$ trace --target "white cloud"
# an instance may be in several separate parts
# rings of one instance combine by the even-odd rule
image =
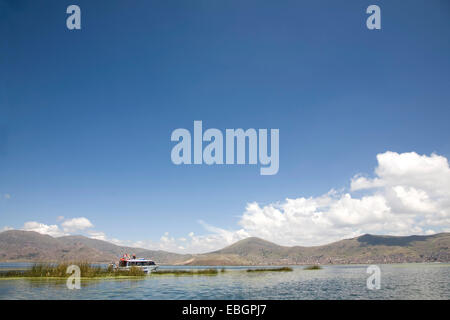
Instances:
[[[34,231],[43,234],[49,235],[55,237],[65,236],[80,231],[93,227],[93,225],[88,219],[83,217],[77,218],[63,221],[59,227],[57,224],[49,225],[40,222],[32,221],[25,222],[21,230],[30,231]],[[94,237],[100,237],[100,233],[93,233]]]
[[[427,234],[447,230],[450,225],[450,170],[447,158],[433,154],[429,156],[415,153],[404,153],[387,152],[377,155],[378,165],[373,178],[355,177],[351,180],[351,192],[347,193],[338,193],[334,191],[319,197],[287,199],[282,204],[274,204],[261,207],[257,204],[249,204],[240,221],[240,226],[251,235],[263,237],[281,244],[316,245],[365,233],[405,235],[410,234]],[[351,194],[356,191],[363,191],[364,195],[356,196]]]
[[[32,221],[25,222],[21,230],[28,231],[32,231],[48,235],[55,237],[65,236],[73,234],[83,234],[91,238],[111,242],[118,245],[125,245],[126,242],[120,240],[115,238],[108,238],[104,232],[92,230],[85,230],[94,227],[92,223],[88,219],[84,217],[79,217],[77,218],[69,219],[64,221],[58,226],[57,224],[49,225],[40,222]],[[5,226],[0,231],[15,230],[11,227]],[[65,220],[63,216],[58,216],[57,221]]]
[[[25,222],[25,223],[22,229],[22,230],[29,231],[34,231],[43,234],[49,235],[55,237],[63,236],[67,234],[62,231],[61,230],[57,225],[48,225],[41,223],[33,221]]]
[[[77,217],[79,218],[68,219],[70,220],[66,220],[60,225],[62,226],[64,231],[72,233],[75,232],[93,227],[93,225],[87,218],[83,217]]]
[[[354,237],[366,233],[399,235],[422,234],[431,234],[450,231],[450,168],[446,158],[435,154],[429,155],[420,155],[414,152],[398,154],[390,151],[377,155],[378,164],[373,177],[358,175],[350,180],[350,190],[336,191],[332,188],[328,193],[315,197],[300,197],[266,205],[261,205],[255,202],[247,205],[238,223],[240,228],[227,230],[199,221],[207,232],[203,235],[197,235],[191,232],[184,237],[175,238],[166,231],[158,241],[123,241],[108,238],[104,233],[90,230],[86,233],[92,238],[104,240],[119,244],[173,252],[196,253],[217,250],[246,237],[255,236],[284,245],[319,245],[346,238]],[[63,232],[55,225],[47,225],[28,221],[23,228],[52,235],[88,229],[94,227],[87,218],[75,218],[62,222]]]
[[[11,197],[11,195],[7,193],[3,195],[4,199],[9,200]]]
[[[104,232],[98,231],[89,231],[88,234],[89,237],[93,239],[101,240],[106,241],[107,239],[106,234]]]
[[[127,245],[127,242],[129,245],[129,241],[124,241],[114,238],[109,238],[105,233],[101,231],[90,230],[86,232],[86,236],[93,239],[105,241],[110,242],[117,245],[123,246]]]
[[[366,233],[399,235],[422,234],[433,234],[437,232],[450,231],[450,168],[446,158],[435,154],[429,155],[420,155],[414,152],[398,154],[390,151],[377,155],[378,164],[373,178],[365,177],[361,175],[355,176],[351,181],[349,192],[338,192],[333,189],[326,194],[316,197],[300,197],[262,206],[257,203],[249,203],[239,221],[240,229],[234,230],[224,230],[199,221],[209,233],[199,236],[190,233],[186,241],[182,241],[183,250],[179,249],[179,242],[165,234],[159,243],[140,243],[147,247],[151,246],[166,250],[190,252],[203,252],[221,248],[238,240],[250,236],[256,236],[285,245],[319,245],[346,238],[354,237]]]
[[[189,233],[187,237],[176,238],[172,236],[166,231],[158,241],[150,241],[152,240],[131,242],[127,241],[122,243],[133,247],[137,247],[155,250],[161,250],[180,253],[198,253],[212,251],[233,243],[249,236],[246,234],[244,235],[239,232],[233,231],[229,231],[219,228],[207,225],[203,222],[200,222],[212,232],[205,235],[197,236],[192,232]]]

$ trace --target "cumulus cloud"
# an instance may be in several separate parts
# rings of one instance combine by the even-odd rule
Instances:
[[[108,240],[108,239],[105,233],[100,231],[89,231],[88,234],[89,237],[93,239],[101,240],[105,241]]]
[[[405,153],[387,152],[377,155],[377,165],[372,177],[360,174],[350,179],[350,189],[332,190],[320,196],[302,196],[292,199],[288,198],[279,202],[263,205],[256,202],[248,203],[238,222],[238,228],[227,230],[199,221],[206,231],[202,236],[190,232],[185,236],[177,238],[165,232],[158,241],[122,241],[115,239],[110,239],[102,232],[87,230],[87,235],[96,239],[105,240],[119,244],[174,252],[197,253],[216,250],[250,236],[255,236],[284,245],[319,245],[346,238],[354,237],[366,233],[399,235],[422,234],[433,234],[437,232],[450,232],[450,168],[447,158],[436,154],[420,155],[414,152]],[[92,223],[86,218],[74,218],[61,223],[62,230],[56,225],[47,225],[36,222],[26,222],[24,229],[58,236],[66,233],[93,228]]]
[[[105,233],[101,231],[89,230],[88,232],[87,230],[86,236],[88,236],[90,238],[98,240],[101,240],[113,243],[117,245],[126,245],[127,243],[127,241],[123,241],[115,238],[109,238]]]
[[[31,221],[25,222],[21,230],[28,231],[34,231],[43,234],[49,235],[53,237],[57,237],[69,235],[93,227],[93,225],[87,218],[83,217],[64,220],[60,225],[54,224],[49,225],[47,224],[35,221]],[[93,238],[100,237],[100,234],[93,232]],[[9,230],[13,230],[10,227]]]
[[[128,242],[113,238],[109,238],[104,232],[93,230],[94,225],[90,221],[90,220],[84,217],[78,217],[70,219],[66,219],[62,216],[58,216],[56,221],[61,222],[60,225],[54,224],[50,225],[35,221],[31,221],[25,222],[23,226],[20,230],[28,231],[32,231],[56,237],[78,234],[82,234],[93,239],[108,241],[118,245],[124,245]],[[11,227],[7,226],[0,229],[1,232],[15,229]],[[129,240],[128,243],[132,243]]]
[[[428,234],[440,231],[448,231],[450,226],[450,168],[446,158],[438,155],[420,155],[414,152],[406,153],[385,152],[377,155],[378,164],[375,170],[375,177],[369,178],[360,175],[351,179],[350,192],[340,193],[333,191],[319,197],[288,199],[279,204],[272,204],[260,207],[257,203],[249,204],[239,223],[249,234],[263,237],[282,244],[317,245],[344,238],[356,236],[363,233],[391,234],[395,235]],[[355,195],[358,190],[362,195]]]
[[[300,197],[262,206],[256,202],[247,204],[244,212],[239,221],[240,228],[235,230],[225,230],[200,222],[208,233],[199,237],[191,233],[183,242],[165,235],[157,245],[159,249],[180,251],[178,243],[182,243],[183,251],[190,252],[203,252],[220,248],[249,236],[256,236],[285,245],[319,245],[346,238],[354,237],[366,233],[399,235],[422,234],[431,234],[450,231],[450,170],[447,158],[435,154],[427,155],[420,155],[414,152],[400,154],[388,151],[377,155],[378,164],[372,178],[361,175],[353,177],[350,181],[350,190],[338,192],[333,189],[327,193],[316,197]]]
[[[65,232],[69,232],[71,233],[90,228],[94,227],[93,226],[93,225],[87,218],[83,217],[77,217],[79,218],[75,218],[67,220],[66,220],[60,224]]]
[[[32,231],[56,237],[67,235],[67,234],[62,231],[57,225],[49,225],[41,223],[34,221],[25,222],[25,223],[22,229],[23,230],[28,231]]]
[[[202,221],[198,222],[203,225],[209,233],[202,235],[195,235],[192,231],[185,237],[181,237],[177,238],[173,236],[168,232],[165,232],[158,241],[144,240],[132,242],[128,241],[121,242],[124,244],[129,246],[149,249],[154,250],[161,250],[179,253],[198,253],[207,252],[219,249],[249,236],[248,234],[242,234],[238,231],[230,231],[208,225]]]

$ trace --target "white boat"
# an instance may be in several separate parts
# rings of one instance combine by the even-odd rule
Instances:
[[[145,273],[149,273],[157,269],[159,267],[158,266],[153,260],[141,258],[139,259],[134,258],[134,259],[121,258],[118,265],[113,264],[115,265],[113,267],[118,270],[130,270],[132,267],[142,269]]]

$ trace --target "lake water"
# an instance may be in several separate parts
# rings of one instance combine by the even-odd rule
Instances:
[[[303,270],[303,267],[295,267],[293,272],[279,272],[247,273],[245,267],[225,267],[227,272],[211,276],[182,276],[164,275],[150,276],[137,280],[98,280],[82,281],[81,290],[69,290],[64,281],[48,280],[0,280],[0,299],[192,299],[446,299],[450,299],[450,264],[400,264],[396,265],[379,265],[381,272],[381,290],[368,290],[366,284],[367,279],[370,275],[366,273],[367,265],[324,266],[322,270]],[[26,268],[29,264],[4,264],[0,264],[0,270]],[[175,267],[164,267],[160,268],[174,269]]]

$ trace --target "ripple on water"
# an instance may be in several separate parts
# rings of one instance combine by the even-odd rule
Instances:
[[[0,299],[450,299],[450,264],[406,264],[404,265],[381,265],[381,289],[372,291],[366,288],[367,275],[365,266],[326,266],[321,270],[303,270],[303,267],[295,267],[293,272],[254,273],[250,274],[243,269],[228,268],[227,272],[212,276],[151,276],[138,280],[82,281],[82,290],[68,290],[64,281],[40,280],[0,280]]]

